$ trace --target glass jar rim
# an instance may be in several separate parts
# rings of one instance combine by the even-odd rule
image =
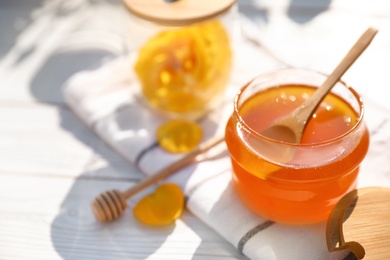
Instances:
[[[363,124],[363,120],[365,112],[365,108],[364,103],[361,97],[354,88],[350,86],[344,81],[340,78],[335,84],[339,83],[351,93],[357,102],[360,111],[356,111],[358,115],[356,124],[350,129],[342,134],[336,137],[331,139],[318,142],[304,143],[292,143],[279,140],[276,140],[261,134],[249,126],[242,117],[239,110],[240,108],[239,103],[240,99],[247,88],[254,84],[256,80],[265,75],[268,75],[272,73],[281,73],[289,71],[299,71],[313,73],[326,78],[328,75],[324,73],[314,70],[303,68],[284,68],[276,70],[263,74],[259,75],[255,77],[244,85],[237,93],[234,98],[234,102],[233,113],[236,118],[242,127],[246,128],[250,134],[252,134],[257,138],[259,138],[271,143],[294,147],[310,147],[326,145],[337,142],[345,138],[355,131]],[[320,86],[312,85],[315,87],[319,87]],[[334,95],[338,96],[337,94]]]

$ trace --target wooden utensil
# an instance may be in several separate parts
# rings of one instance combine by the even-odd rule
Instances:
[[[316,91],[304,104],[300,106],[287,116],[280,119],[275,122],[268,128],[261,132],[262,134],[273,139],[284,141],[290,143],[299,143],[302,137],[305,127],[315,111],[324,98],[341,77],[368,46],[378,31],[370,26],[362,35],[335,69],[327,78],[325,82]]]
[[[217,137],[202,145],[179,160],[170,165],[159,172],[144,179],[136,185],[122,192],[117,190],[109,190],[97,196],[91,204],[92,209],[97,220],[101,222],[112,221],[119,217],[127,207],[126,200],[135,194],[158,181],[166,178],[173,174],[180,169],[192,163],[196,160],[197,156],[206,152],[224,141],[224,137]]]
[[[359,259],[365,258],[372,260],[390,259],[390,189],[381,187],[368,187],[356,190],[347,194],[337,203],[330,216],[327,225],[326,235],[328,250],[331,252],[341,250],[347,250],[352,252]]]

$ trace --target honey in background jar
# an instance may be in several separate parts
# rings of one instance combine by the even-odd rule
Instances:
[[[123,0],[132,19],[129,25],[132,29],[130,40],[133,44],[134,57],[133,70],[138,81],[140,97],[154,110],[173,117],[192,119],[200,116],[219,101],[225,91],[230,78],[233,59],[232,43],[234,22],[235,1],[229,0],[209,2],[202,0],[181,0],[173,2],[165,2],[161,0],[149,0],[145,1],[129,0]]]

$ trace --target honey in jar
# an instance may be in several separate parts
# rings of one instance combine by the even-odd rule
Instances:
[[[134,0],[123,0],[130,16],[129,31],[132,37],[128,39],[132,44],[135,55],[132,69],[138,82],[140,96],[145,103],[156,112],[175,117],[193,119],[202,115],[219,101],[224,94],[230,78],[233,59],[233,48],[235,1],[231,0],[217,1],[182,0],[170,2],[159,0],[138,1]]]

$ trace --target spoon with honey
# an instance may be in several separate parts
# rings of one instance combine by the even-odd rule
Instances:
[[[362,35],[335,69],[328,77],[325,81],[307,101],[287,116],[277,120],[268,128],[264,130],[261,134],[270,138],[290,143],[299,143],[308,122],[319,105],[332,88],[342,76],[370,44],[377,32],[377,29],[369,27]],[[111,221],[116,219],[122,215],[127,206],[126,200],[143,189],[155,183],[172,175],[180,169],[196,161],[197,156],[206,152],[224,141],[224,137],[216,137],[185,156],[159,172],[146,178],[134,186],[122,192],[117,190],[111,190],[104,192],[96,197],[92,202],[91,206],[95,216],[98,221],[103,222]]]
[[[340,80],[341,76],[345,73],[361,54],[368,46],[376,34],[377,33],[377,29],[369,27],[362,35],[343,59],[325,81],[307,101],[286,116],[277,120],[269,127],[261,132],[261,134],[275,140],[278,140],[289,143],[300,143],[304,131],[307,124],[320,104],[336,83]]]

